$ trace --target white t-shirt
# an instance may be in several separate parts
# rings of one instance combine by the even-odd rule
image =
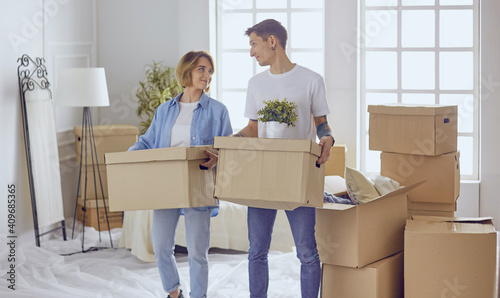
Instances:
[[[261,72],[250,79],[248,85],[245,113],[245,117],[256,120],[258,117],[257,112],[264,107],[264,101],[279,99],[280,100],[287,99],[287,101],[296,103],[297,120],[294,127],[290,126],[286,130],[284,138],[295,139],[303,139],[316,140],[316,129],[313,117],[317,117],[329,114],[330,110],[327,102],[325,84],[321,75],[306,68],[296,64],[292,70],[282,74],[273,74],[268,70]],[[263,135],[263,124],[259,121],[259,135]]]
[[[189,103],[179,102],[179,113],[177,118],[172,128],[170,147],[190,147],[191,128],[193,113],[197,106],[198,102]]]

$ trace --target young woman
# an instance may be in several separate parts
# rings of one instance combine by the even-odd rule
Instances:
[[[173,99],[160,105],[157,109],[150,127],[128,151],[181,146],[212,145],[215,136],[227,136],[231,134],[232,130],[227,109],[223,104],[206,95],[214,72],[214,65],[212,57],[205,51],[192,51],[185,54],[180,60],[176,69],[176,78],[185,91]],[[210,217],[217,214],[219,207],[199,207],[194,208],[154,210],[151,236],[156,260],[164,289],[171,298],[184,297],[180,288],[181,285],[174,256],[175,232],[180,215],[183,213],[185,217],[188,259],[190,270],[190,282],[191,288],[190,297],[197,298],[206,297],[208,282],[208,254],[210,234]],[[210,168],[214,167],[218,161],[216,156],[206,151],[209,160],[200,165]]]

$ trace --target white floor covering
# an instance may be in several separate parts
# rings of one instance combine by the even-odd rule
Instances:
[[[11,252],[4,238],[0,247],[0,297],[39,297],[63,298],[70,297],[95,297],[99,298],[118,297],[122,298],[151,297],[167,297],[162,287],[156,264],[143,262],[132,255],[127,249],[117,248],[121,234],[121,229],[112,229],[112,238],[115,248],[110,248],[108,231],[101,232],[101,242],[99,242],[99,233],[92,228],[85,228],[85,248],[94,247],[108,247],[81,254],[81,226],[75,227],[75,237],[71,239],[71,225],[67,224],[68,241],[63,241],[61,232],[52,233],[41,240],[41,247],[35,247],[33,231],[23,234],[16,238],[15,257],[15,290],[9,289],[8,272],[12,263],[8,261]],[[249,297],[248,286],[247,253],[212,249],[209,255],[210,269],[208,297],[227,298]],[[271,252],[269,257],[270,275],[269,297],[278,298],[285,297],[289,298],[300,297],[299,262],[294,253]],[[189,271],[186,254],[176,254],[183,289],[185,293],[189,292]],[[500,238],[499,236],[497,250],[500,255]]]
[[[92,228],[85,228],[85,249],[91,247],[109,247],[89,252],[81,253],[81,239],[80,226],[75,227],[75,238],[71,239],[72,219],[67,227],[68,241],[62,241],[62,233],[55,232],[41,240],[41,247],[35,247],[33,232],[23,234],[16,239],[15,258],[16,256],[15,291],[9,289],[8,273],[11,262],[8,262],[9,249],[4,243],[0,249],[0,297],[124,297],[167,297],[162,287],[156,263],[146,263],[136,258],[125,248],[117,248],[122,229],[112,229],[112,237],[114,248],[110,248],[108,231],[101,232],[101,242],[99,242],[99,233]],[[211,249],[209,256],[210,271],[208,297],[228,298],[249,297],[248,286],[247,253]],[[299,262],[294,253],[271,252],[269,260],[270,268],[270,276],[269,297],[300,297]],[[176,254],[183,291],[189,293],[189,271],[186,254]]]

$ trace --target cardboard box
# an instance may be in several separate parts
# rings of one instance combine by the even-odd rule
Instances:
[[[316,239],[321,262],[334,265],[353,267],[361,267],[387,257],[403,250],[404,242],[404,229],[407,217],[407,192],[418,186],[423,182],[406,187],[402,187],[365,204],[357,205],[348,205],[329,203],[325,203],[323,207],[316,210]]]
[[[457,106],[427,105],[421,105],[390,104],[386,105],[368,105],[369,119],[369,149],[397,153],[434,156],[457,151]]]
[[[448,153],[438,156],[428,156],[401,154],[381,152],[381,175],[391,178],[397,181],[402,185],[410,185],[418,181],[428,180],[423,186],[409,192],[408,197],[413,202],[424,202],[454,204],[460,193],[460,175],[459,152]]]
[[[334,175],[344,177],[346,164],[345,163],[346,154],[347,148],[345,144],[338,144],[340,145],[335,145],[331,148],[329,161],[325,162],[325,176],[332,176]]]
[[[99,125],[93,126],[93,128],[97,153],[97,159],[99,164],[105,164],[104,159],[104,154],[114,152],[122,152],[126,151],[138,140],[139,130],[136,126],[120,124],[122,125]],[[76,126],[72,129],[75,135],[75,156],[77,161],[79,162],[82,149],[82,142],[83,144],[83,153],[82,157],[84,164],[93,164],[90,147],[87,147],[87,156],[85,159],[85,143],[82,134],[82,126]],[[90,139],[87,137],[87,146],[90,146]]]
[[[77,203],[77,220],[83,223],[84,205],[86,209],[85,216],[85,226],[89,226],[101,231],[108,230],[108,221],[110,229],[118,228],[122,228],[123,218],[123,212],[109,212],[109,201],[106,199],[104,203],[101,197],[96,204],[96,199],[88,199],[84,202],[83,198],[79,197]],[[106,220],[106,212],[107,214],[108,220]],[[103,206],[106,205],[106,208]]]
[[[449,211],[453,212],[457,210],[457,203],[444,203],[422,202],[414,202],[410,200],[410,197],[408,200],[408,209],[416,210],[437,211]]]
[[[494,228],[491,218],[465,218],[417,217],[412,220],[408,220],[405,231],[405,253],[404,257],[405,269],[405,298],[438,297],[494,297],[496,279],[497,233]]]
[[[211,149],[211,146],[196,146],[192,147],[175,147],[114,153],[106,153],[106,160],[110,209],[116,211],[141,210],[217,206],[217,200],[213,199],[215,173],[214,169],[206,170],[200,169],[199,165],[207,159],[204,149]]]
[[[99,164],[99,172],[96,166],[95,171],[95,181],[94,178],[94,172],[93,165],[82,165],[82,169],[80,183],[80,195],[84,197],[85,185],[85,171],[87,171],[87,182],[86,195],[87,199],[92,198],[103,198],[102,191],[104,193],[104,198],[108,198],[108,193],[107,172],[105,164]],[[102,184],[102,190],[101,192],[101,186],[99,182],[99,173],[100,171],[100,175]],[[97,189],[97,197],[96,194],[95,189]]]
[[[455,213],[454,211],[436,211],[426,210],[412,209],[408,209],[408,219],[410,219],[414,216],[420,215],[421,216],[428,216],[447,217],[454,217]]]
[[[215,190],[215,198],[253,207],[291,210],[301,206],[319,207],[323,205],[325,166],[317,167],[316,162],[321,153],[321,147],[313,141],[307,140],[281,139],[216,137],[214,141],[214,148],[219,149],[219,157]]]
[[[355,268],[325,264],[322,265],[321,297],[329,298],[400,298],[404,296],[403,257],[403,252],[394,255],[376,262],[367,265],[361,268]]]

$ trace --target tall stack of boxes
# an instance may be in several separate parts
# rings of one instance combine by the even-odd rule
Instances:
[[[377,105],[368,107],[370,115],[369,150],[381,150],[381,175],[394,179],[405,186],[420,181],[427,181],[420,186],[408,192],[408,219],[405,227],[404,250],[404,297],[495,297],[496,232],[490,218],[455,218],[456,201],[460,193],[460,174],[459,153],[457,149],[457,106],[447,106]]]
[[[82,165],[80,186],[80,193],[77,204],[77,220],[82,221],[85,215],[85,225],[93,227],[96,229],[107,230],[106,211],[108,218],[110,229],[117,228],[122,226],[122,212],[110,212],[109,208],[107,174],[104,157],[104,154],[110,152],[120,152],[125,151],[137,141],[139,130],[137,127],[130,125],[102,125],[100,126],[93,126],[97,156],[92,157],[91,152],[89,147],[87,147],[87,156],[85,156],[85,141],[82,135],[82,126],[75,126],[73,130],[75,137],[75,156],[77,161],[80,162],[80,155],[82,154]],[[94,165],[96,157],[99,171]],[[86,190],[85,188],[85,172],[87,176]],[[102,192],[99,180],[99,173],[102,183]],[[86,192],[86,201],[82,198]],[[91,145],[87,138],[87,146]],[[107,207],[105,213],[104,203]]]
[[[457,106],[444,106],[438,105],[422,106],[397,104],[399,105],[372,105],[367,108],[370,114],[369,127],[369,149],[382,151],[381,156],[381,175],[398,181],[401,185],[406,186],[421,181],[427,181],[423,185],[413,190],[408,193],[408,216],[417,215],[444,216],[453,216],[456,209],[456,201],[460,193],[460,174],[459,153],[457,149]]]

